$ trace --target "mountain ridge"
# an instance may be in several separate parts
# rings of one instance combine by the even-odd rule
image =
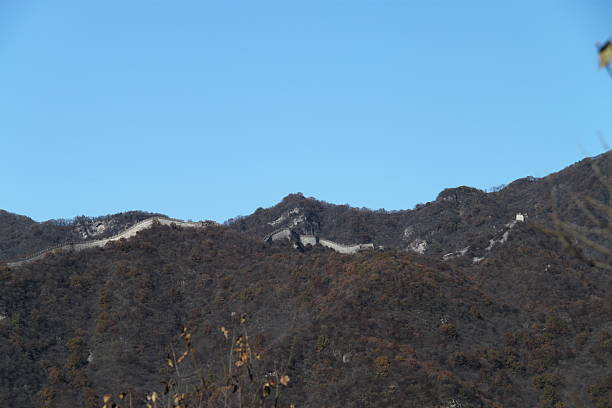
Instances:
[[[300,193],[287,195],[278,205],[265,209],[258,209],[251,215],[228,220],[225,225],[254,237],[266,236],[276,230],[286,228],[303,235],[320,235],[340,243],[349,244],[360,242],[371,242],[377,247],[411,250],[425,246],[425,252],[439,255],[460,251],[467,246],[472,248],[471,257],[480,257],[492,238],[519,214],[526,216],[529,221],[550,226],[552,213],[557,210],[561,217],[575,215],[577,207],[569,195],[579,195],[587,192],[602,200],[607,193],[606,186],[601,184],[592,171],[592,165],[600,166],[607,174],[612,173],[612,151],[593,158],[588,158],[542,178],[525,177],[514,181],[498,191],[488,193],[472,187],[462,186],[442,190],[434,201],[419,205],[414,210],[376,211],[328,203],[305,197]],[[551,193],[553,186],[568,195],[560,207],[556,208]]]
[[[575,195],[585,191],[585,186],[591,187],[598,178],[591,173],[593,164],[602,167],[608,173],[612,172],[612,152],[607,152],[592,158],[586,158],[563,169],[542,178],[526,177],[515,180],[497,191],[487,192],[473,187],[463,186],[443,189],[433,201],[415,206],[413,210],[380,211],[327,203],[298,193],[286,195],[278,204],[266,209],[259,208],[253,214],[229,219],[223,224],[254,237],[264,239],[285,229],[302,236],[323,238],[338,245],[353,246],[371,243],[373,247],[402,249],[421,253],[428,252],[442,256],[463,251],[473,258],[481,258],[499,230],[516,218],[517,214],[526,215],[530,221],[549,224],[553,209],[550,192],[553,188],[571,190]],[[10,242],[0,242],[0,260],[23,258],[48,248],[84,242],[96,238],[108,238],[111,233],[115,235],[148,217],[159,216],[171,219],[163,215],[134,211],[93,218],[77,217],[70,222],[54,220],[38,223],[26,217],[0,210],[0,237],[13,235]],[[28,241],[26,236],[9,231],[11,224],[35,231],[29,235],[37,235],[36,228],[46,227],[52,238],[42,239],[35,245],[29,245],[27,251],[20,247],[15,241]],[[561,209],[561,216],[576,210],[571,207]],[[601,197],[603,188],[599,186],[596,196]],[[484,231],[483,224],[490,230]],[[595,189],[587,188],[590,193]]]

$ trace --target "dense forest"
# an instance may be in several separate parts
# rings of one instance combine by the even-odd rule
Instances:
[[[202,229],[186,229],[158,224],[132,238],[85,251],[60,253],[17,267],[0,266],[0,407],[188,406],[217,407],[473,407],[612,408],[612,296],[609,271],[593,262],[606,262],[605,254],[558,229],[559,220],[570,220],[589,232],[609,229],[604,209],[610,207],[609,181],[612,158],[610,153],[578,163],[542,179],[525,178],[489,194],[466,186],[445,190],[433,201],[412,210],[389,212],[338,206],[293,194],[271,208]],[[5,259],[70,236],[43,231],[75,230],[70,223],[42,227],[28,218],[2,212],[0,251]],[[263,237],[281,227],[346,243],[373,242],[377,249],[344,256],[320,245],[297,247],[289,240],[263,243]],[[113,226],[130,225],[148,214],[134,213]],[[609,249],[609,235],[593,239],[595,243]],[[422,251],[411,250],[414,240],[426,241]],[[518,223],[516,213],[528,216]]]

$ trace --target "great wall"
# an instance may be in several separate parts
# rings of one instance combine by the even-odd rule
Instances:
[[[118,234],[104,239],[83,242],[62,244],[44,249],[19,260],[5,262],[8,267],[14,267],[41,259],[50,254],[65,251],[79,251],[96,247],[102,247],[110,242],[133,237],[140,231],[150,228],[157,222],[162,225],[173,225],[185,228],[204,228],[217,223],[210,221],[191,222],[162,217],[151,217],[135,224]],[[319,244],[344,254],[353,254],[364,249],[374,249],[373,243],[366,244],[344,245],[312,235],[301,235],[294,232],[288,228],[284,228],[275,231],[265,237],[263,241],[268,242],[295,237],[302,246]]]
[[[203,228],[217,223],[211,221],[191,222],[162,217],[151,217],[135,224],[120,233],[108,238],[92,241],[76,243],[72,243],[62,244],[44,249],[25,258],[11,262],[7,262],[7,266],[14,267],[41,259],[47,255],[53,253],[65,251],[79,251],[90,248],[97,247],[103,247],[109,242],[130,238],[136,235],[138,232],[152,227],[155,222],[164,225],[174,225],[185,228]]]
[[[345,254],[352,254],[365,249],[374,249],[373,243],[348,245],[342,244],[313,235],[299,234],[289,228],[281,228],[267,235],[264,239],[265,242],[271,242],[284,239],[293,240],[304,246],[309,245],[314,245],[319,244],[325,247],[331,248],[337,252]]]

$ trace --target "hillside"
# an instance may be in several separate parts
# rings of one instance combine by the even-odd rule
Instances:
[[[127,393],[138,407],[154,389],[163,397],[164,387],[170,383],[171,393],[199,390],[211,406],[237,406],[276,406],[317,407],[611,407],[612,403],[612,297],[609,272],[589,265],[564,248],[556,237],[544,232],[553,212],[587,227],[591,221],[570,194],[587,194],[609,204],[607,189],[593,173],[593,162],[609,178],[612,155],[608,153],[579,163],[541,179],[521,179],[492,194],[464,186],[443,191],[436,200],[411,211],[379,212],[334,205],[293,194],[274,207],[220,225],[192,228],[154,223],[131,239],[109,242],[104,246],[76,252],[60,252],[17,267],[0,266],[0,373],[0,407],[100,407],[103,395]],[[13,231],[10,239],[1,234],[0,253],[24,254],[56,236],[49,233],[34,236],[35,227],[72,234],[75,226],[43,227],[25,217],[4,213],[0,221],[0,231]],[[347,244],[371,242],[375,248],[347,256],[319,245],[300,245],[300,234]],[[270,233],[289,227],[289,238],[263,241]],[[285,387],[272,380],[282,374],[291,378]],[[188,333],[190,350],[178,364]],[[246,343],[250,358],[236,351]],[[227,377],[228,360],[233,368],[233,376]]]

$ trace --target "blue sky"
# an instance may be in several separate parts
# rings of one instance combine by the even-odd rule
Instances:
[[[612,37],[612,1],[485,1],[332,0],[280,1],[7,0],[0,2],[0,208],[40,220],[105,214],[134,209],[154,211],[185,219],[213,219],[219,221],[275,204],[288,193],[297,192],[331,202],[369,208],[404,209],[434,199],[441,189],[461,185],[486,188],[529,175],[540,177],[603,150],[598,134],[612,142],[612,77],[598,69],[594,44]]]

